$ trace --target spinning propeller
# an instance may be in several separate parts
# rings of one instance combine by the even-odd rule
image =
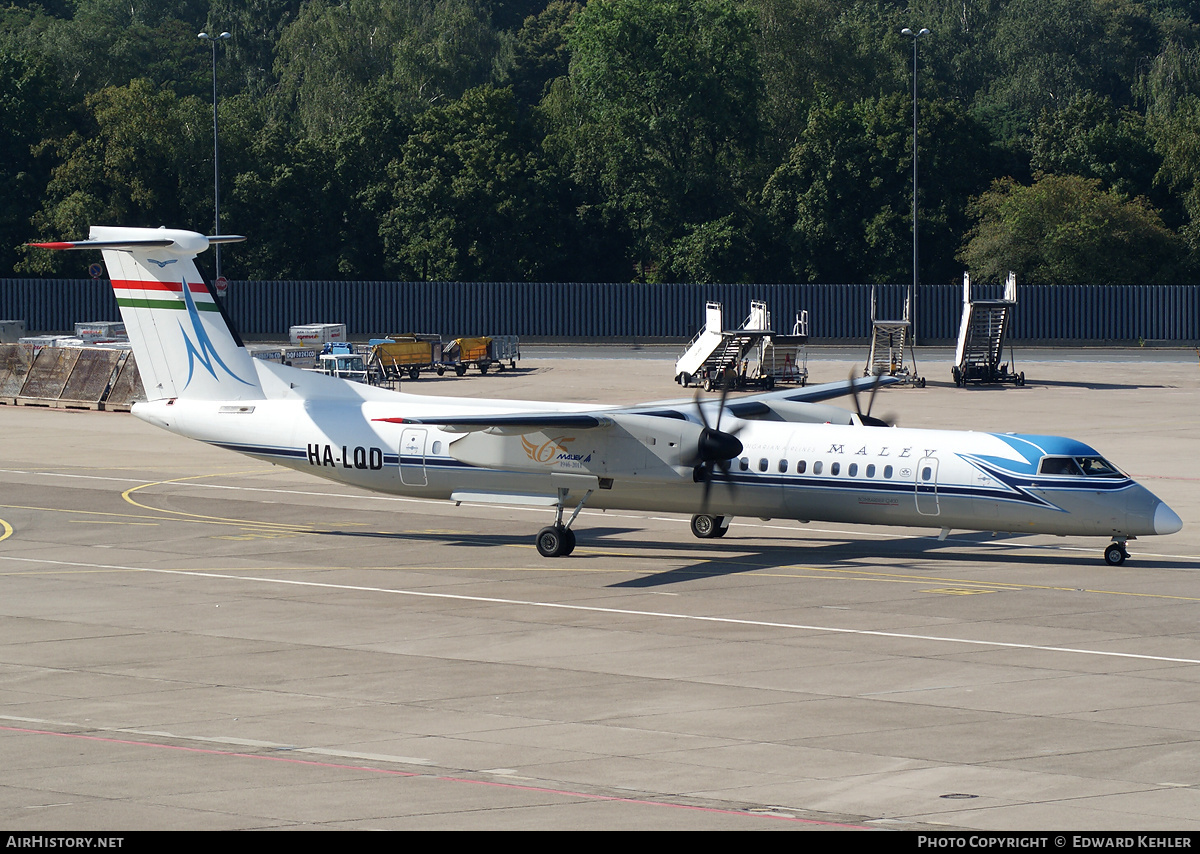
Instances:
[[[720,424],[724,414],[729,389],[726,385],[722,390],[715,421],[710,425],[705,407],[701,405],[699,391],[696,396],[695,405],[702,427],[694,454],[685,464],[694,466],[694,482],[703,483],[702,507],[707,508],[711,487],[718,469],[726,477],[730,469],[730,462],[742,453],[743,445],[737,437],[740,426],[731,431],[721,431]]]
[[[864,426],[889,427],[895,426],[896,420],[894,416],[888,415],[881,419],[870,415],[876,394],[882,382],[882,374],[875,374],[867,400],[866,412],[862,409],[857,388],[855,384],[856,372],[852,369],[850,376],[851,384],[851,391],[854,399],[855,413],[860,423]]]

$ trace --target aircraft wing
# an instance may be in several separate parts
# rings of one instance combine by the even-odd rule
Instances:
[[[496,428],[517,430],[570,429],[580,430],[605,426],[612,421],[600,413],[551,413],[530,411],[523,413],[499,413],[492,415],[446,415],[391,417],[372,419],[380,422],[391,423],[431,425],[446,428],[451,432],[473,432]]]
[[[789,421],[821,422],[831,420],[829,416],[834,413],[849,415],[849,411],[829,406],[817,406],[820,402],[897,383],[899,379],[888,376],[868,376],[799,388],[786,389],[731,398],[726,401],[725,411],[739,418],[759,418],[768,417]],[[692,399],[688,398],[641,404],[619,410],[628,413],[660,415],[692,419],[698,406],[714,412],[721,407],[717,399]]]
[[[542,410],[488,414],[434,414],[374,419],[383,422],[432,425],[445,428],[452,432],[475,432],[487,430],[498,432],[551,429],[584,430],[609,426],[628,415],[696,422],[715,423],[716,417],[702,418],[698,407],[715,414],[720,405],[719,400],[686,398],[594,410],[555,413]],[[774,418],[778,420],[820,422],[835,420],[848,423],[849,411],[835,407],[819,406],[819,402],[897,382],[895,377],[864,377],[802,388],[760,393],[726,401],[726,411],[740,418]]]

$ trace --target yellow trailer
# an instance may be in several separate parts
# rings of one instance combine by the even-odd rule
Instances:
[[[412,335],[398,335],[373,343],[369,358],[369,364],[379,378],[386,381],[398,380],[404,377],[414,380],[418,378],[421,370],[432,368],[441,361],[442,356],[440,339],[436,336]]]

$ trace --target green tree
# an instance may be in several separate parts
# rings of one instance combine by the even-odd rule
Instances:
[[[85,99],[90,126],[85,132],[74,131],[47,144],[61,162],[54,169],[40,210],[34,217],[35,232],[48,238],[77,238],[86,235],[91,224],[152,226],[159,225],[208,230],[212,207],[211,186],[203,177],[211,174],[211,114],[209,105],[194,97],[178,98],[172,90],[159,88],[147,80],[137,79],[125,86],[105,88]],[[53,269],[55,255],[28,256],[23,268],[40,271]]]
[[[247,95],[222,101],[223,173],[229,176],[222,206],[224,230],[250,234],[253,238],[222,257],[230,277],[264,279],[384,278],[383,252],[378,236],[380,219],[391,206],[391,185],[387,176],[387,162],[397,157],[412,127],[407,118],[391,109],[385,96],[366,99],[354,116],[334,133],[322,136],[296,136],[291,125],[274,120],[270,107]]]
[[[825,101],[812,109],[800,140],[766,184],[762,196],[765,211],[775,231],[786,267],[777,274],[807,281],[838,282],[894,282],[911,280],[911,100],[899,94],[850,105]],[[918,139],[921,183],[919,211],[922,281],[950,281],[958,274],[953,255],[967,224],[965,213],[969,197],[986,186],[990,153],[987,134],[954,103],[927,100],[920,114]]]
[[[1056,111],[1045,111],[1035,125],[1031,144],[1033,168],[1044,173],[1071,174],[1100,179],[1105,189],[1113,189],[1126,196],[1149,195],[1161,161],[1157,156],[1143,116],[1128,109],[1117,109],[1109,98],[1089,92],[1075,97],[1064,107]]]
[[[466,89],[491,80],[502,60],[500,39],[491,27],[484,7],[476,0],[348,0],[335,4],[326,0],[313,0],[302,7],[296,20],[283,31],[277,46],[276,70],[285,114],[294,112],[307,133],[317,135],[333,132],[352,117],[362,99],[380,91],[388,93],[396,110],[422,109],[442,99],[458,97]]]
[[[526,105],[536,105],[545,94],[551,81],[568,73],[569,57],[566,36],[574,17],[582,7],[580,3],[563,0],[552,0],[541,12],[526,19],[513,40],[513,60],[508,79],[519,101]]]
[[[572,55],[569,79],[554,87],[542,106],[553,125],[549,146],[579,189],[583,220],[594,219],[601,229],[620,229],[627,245],[618,249],[630,262],[636,279],[676,278],[680,273],[663,266],[673,255],[672,245],[679,240],[691,241],[697,229],[739,212],[755,179],[755,152],[759,142],[758,105],[761,90],[749,12],[743,7],[725,0],[592,0],[577,17],[568,37]]]
[[[20,257],[17,249],[30,240],[30,219],[38,208],[41,192],[49,177],[50,165],[46,156],[36,157],[33,150],[41,141],[43,134],[54,131],[46,123],[56,121],[56,114],[46,112],[43,105],[53,101],[56,93],[54,76],[43,66],[29,64],[15,56],[0,53],[0,197],[4,200],[0,207],[0,275],[8,275]]]
[[[296,20],[304,4],[303,0],[212,0],[204,28],[209,33],[231,32],[232,37],[220,51],[218,59],[218,74],[222,97],[243,92],[258,97],[264,97],[278,82],[273,69],[276,44],[287,27]]]
[[[497,281],[538,279],[546,267],[555,263],[559,234],[555,227],[562,214],[552,208],[552,197],[543,183],[544,170],[538,138],[529,122],[521,118],[512,91],[488,86],[467,91],[460,100],[429,110],[417,118],[415,129],[387,170],[393,182],[394,205],[383,219],[380,230],[389,266],[400,277],[421,280]]]
[[[976,222],[960,255],[978,280],[999,280],[1008,270],[1015,271],[1020,281],[1035,284],[1118,284],[1170,282],[1177,279],[1183,255],[1180,239],[1162,224],[1160,217],[1144,198],[1127,199],[1114,191],[1103,189],[1099,180],[1067,175],[1039,175],[1032,186],[1025,187],[1009,179],[999,180],[972,204],[971,213]]]

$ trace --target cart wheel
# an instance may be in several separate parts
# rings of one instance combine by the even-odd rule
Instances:
[[[1018,375],[1016,384],[1019,386],[1025,386],[1025,376],[1023,372]]]
[[[957,366],[952,366],[951,370],[953,379],[956,387],[962,387],[962,374]]]
[[[461,377],[465,375],[467,370],[466,365],[456,365],[454,369],[456,376]]]
[[[417,380],[419,376],[420,372],[419,368],[415,366],[411,366],[408,371],[408,375],[410,380]]]
[[[499,372],[503,373],[505,371],[506,367],[503,362],[498,362],[497,364],[498,368],[497,368]]]
[[[926,380],[923,376],[918,379],[918,387],[924,389],[926,386]]]
[[[714,385],[711,377],[707,376],[703,380],[703,387],[704,391],[709,392],[713,390]]]
[[[479,368],[481,375],[486,375],[488,371],[489,366],[485,363],[486,364],[479,364]]]

